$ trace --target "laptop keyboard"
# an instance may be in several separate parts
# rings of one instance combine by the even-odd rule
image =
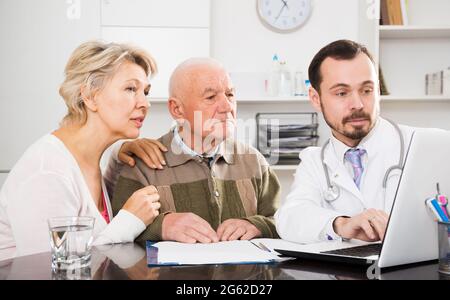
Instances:
[[[376,243],[378,244],[371,244],[367,245],[348,248],[322,252],[320,253],[327,254],[340,255],[344,256],[361,257],[366,257],[374,255],[379,255],[381,251],[382,244],[380,243]]]

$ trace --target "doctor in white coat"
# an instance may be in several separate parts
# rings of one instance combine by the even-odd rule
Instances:
[[[282,203],[275,216],[277,230],[282,239],[300,243],[309,243],[327,240],[356,239],[367,241],[375,241],[383,239],[400,175],[405,153],[414,128],[397,125],[380,117],[379,110],[380,92],[377,71],[373,60],[366,47],[345,39],[332,43],[320,50],[313,59],[309,68],[309,76],[312,86],[309,92],[310,100],[315,109],[321,112],[332,133],[330,140],[322,147],[310,147],[300,153],[301,162],[298,166],[290,193]]]

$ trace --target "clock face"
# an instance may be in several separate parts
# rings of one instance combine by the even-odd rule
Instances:
[[[302,26],[306,21],[310,15],[311,11],[311,0],[257,0],[257,8],[258,14],[263,23],[271,29],[280,32],[291,32]]]

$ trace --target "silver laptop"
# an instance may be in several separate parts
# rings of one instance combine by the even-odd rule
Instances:
[[[404,168],[397,189],[384,240],[380,243],[351,247],[346,242],[336,243],[336,249],[324,251],[295,251],[279,249],[274,250],[284,255],[293,257],[359,264],[372,264],[376,262],[380,268],[395,266],[433,260],[438,259],[437,225],[432,214],[428,210],[425,205],[425,199],[436,194],[436,184],[439,183],[442,195],[450,195],[450,132],[438,129],[417,129],[414,133],[408,148]]]

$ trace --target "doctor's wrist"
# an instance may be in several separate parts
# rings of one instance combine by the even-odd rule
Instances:
[[[343,238],[349,238],[345,236],[344,231],[343,229],[350,219],[350,218],[345,216],[341,216],[336,218],[333,223],[333,229],[335,233],[339,236]]]

